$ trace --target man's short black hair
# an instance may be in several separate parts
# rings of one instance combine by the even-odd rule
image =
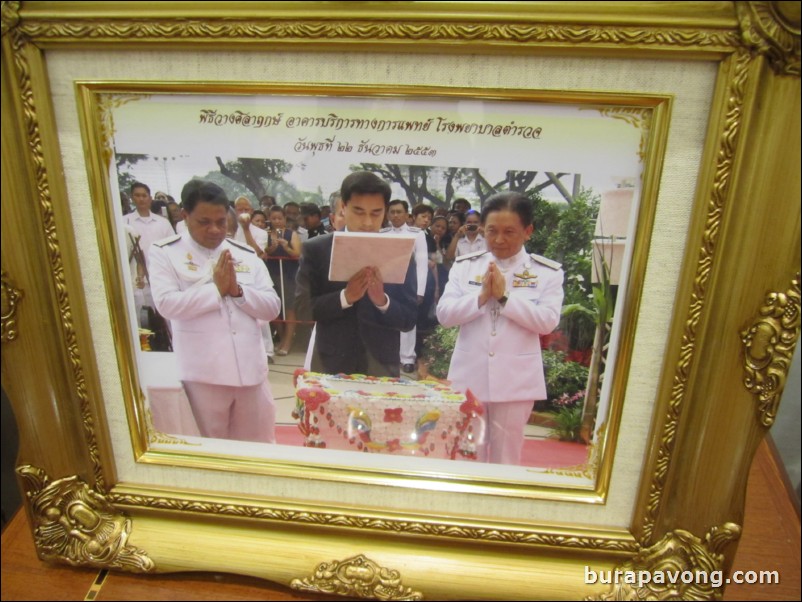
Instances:
[[[141,188],[147,191],[148,195],[151,195],[151,191],[149,187],[149,186],[144,183],[137,181],[133,183],[132,183],[130,187],[130,193],[133,197],[134,190],[138,188]]]
[[[508,210],[518,215],[522,225],[525,228],[533,224],[533,208],[531,199],[517,192],[497,193],[486,200],[481,213],[481,224],[485,223],[488,215],[493,212]]]
[[[388,205],[388,209],[394,205],[399,204],[403,205],[404,211],[405,213],[409,213],[409,206],[407,202],[407,201],[399,199],[394,199],[390,201]]]
[[[426,213],[430,213],[433,217],[434,211],[433,207],[424,203],[418,203],[412,210],[412,216],[416,217],[421,214]]]
[[[459,224],[464,225],[465,221],[465,213],[458,211],[449,211],[446,218],[451,219],[449,218],[454,217],[461,223]]]
[[[366,171],[357,171],[348,175],[343,181],[341,187],[341,196],[343,204],[347,204],[353,194],[382,194],[386,207],[391,197],[391,189],[389,184],[372,172]]]
[[[180,195],[181,197],[181,202],[182,206],[184,206],[189,195],[193,191],[199,187],[204,181],[196,178],[194,178],[187,182],[183,187]]]
[[[458,204],[466,204],[469,210],[471,208],[471,204],[467,199],[463,198],[458,198],[453,201],[452,206],[452,210],[456,210],[458,211],[456,208]]]
[[[301,207],[301,215],[304,216],[321,215],[321,210],[319,206],[313,203],[304,203]]]
[[[221,187],[214,183],[200,180],[192,180],[186,184],[182,190],[182,203],[184,210],[188,213],[192,213],[199,202],[204,202],[229,208],[229,201],[225,192]]]

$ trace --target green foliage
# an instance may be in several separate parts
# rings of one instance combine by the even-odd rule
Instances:
[[[579,404],[571,407],[563,407],[553,413],[555,425],[553,428],[550,436],[561,441],[576,442],[580,441],[580,431],[582,426],[583,412],[583,405]]]
[[[547,251],[550,239],[558,226],[562,212],[559,204],[547,201],[537,192],[531,192],[527,195],[532,199],[533,207],[533,220],[534,228],[533,233],[525,245],[527,252],[548,256]]]
[[[586,388],[589,370],[581,364],[566,359],[563,352],[548,350],[543,350],[542,355],[546,381],[546,386],[548,398],[546,402],[537,405],[545,407],[538,408],[546,411],[556,409],[559,400],[566,397],[570,398]]]
[[[266,194],[269,187],[276,182],[283,181],[284,176],[290,172],[293,166],[292,164],[280,159],[239,158],[235,161],[224,162],[218,155],[215,159],[222,175],[247,188],[252,193],[252,198],[257,200]]]
[[[548,224],[549,230],[540,234],[546,239],[536,239],[537,229],[527,244],[527,249],[560,262],[566,275],[564,285],[564,299],[562,317],[559,329],[566,335],[572,349],[587,349],[592,345],[595,328],[593,293],[591,282],[592,260],[592,247],[595,225],[599,210],[600,196],[595,194],[589,189],[584,189],[572,202],[564,206],[554,215],[553,210],[544,213],[544,222]]]
[[[216,184],[224,190],[229,201],[233,201],[240,196],[244,196],[250,200],[253,204],[258,205],[258,201],[247,187],[223,175],[218,171],[213,171],[200,178],[205,181],[211,182]]]
[[[129,195],[131,186],[136,180],[130,172],[130,168],[135,164],[148,158],[148,155],[142,154],[119,154],[115,156],[116,164],[116,170],[118,178],[118,184],[120,192]]]
[[[448,167],[439,167],[393,164],[362,163],[350,166],[352,170],[364,170],[372,172],[388,182],[398,184],[403,190],[407,200],[411,207],[424,202],[435,207],[450,207],[458,188],[467,186],[474,180],[473,170],[468,168]]]
[[[591,347],[594,339],[596,319],[596,312],[592,309],[587,307],[585,303],[572,303],[564,304],[561,313],[561,319],[560,328],[565,334],[568,340],[569,348],[579,350],[585,350]]]
[[[433,376],[440,378],[446,378],[447,376],[451,358],[459,331],[459,327],[446,328],[442,326],[437,326],[433,332],[424,339],[423,353],[423,359],[427,363],[429,372]]]
[[[596,275],[599,282],[593,285],[593,299],[596,310],[596,323],[599,325],[606,324],[612,320],[614,313],[615,297],[610,280],[610,272],[608,260],[605,254],[606,250],[606,245],[602,242],[600,245],[600,255],[598,263],[601,266],[600,273]]]

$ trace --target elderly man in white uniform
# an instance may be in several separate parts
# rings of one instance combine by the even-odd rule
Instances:
[[[519,464],[524,440],[524,429],[534,401],[547,398],[539,337],[552,331],[559,324],[563,295],[563,272],[556,262],[527,252],[523,247],[533,231],[531,200],[517,193],[501,193],[488,199],[481,213],[488,250],[459,257],[450,274],[449,281],[437,307],[437,316],[443,327],[461,326],[447,377],[456,390],[470,390],[483,404],[486,414],[485,440],[478,450],[480,460],[496,463]]]
[[[250,201],[247,197],[241,196],[235,200],[234,207],[237,217],[239,227],[234,237],[236,241],[249,246],[255,251],[260,258],[264,259],[265,255],[265,250],[268,245],[268,235],[266,231],[254,225],[250,221],[254,210]]]
[[[183,210],[187,231],[154,244],[150,256],[153,295],[158,309],[172,323],[174,349],[176,353],[179,373],[201,433],[205,437],[274,443],[275,439],[275,407],[267,380],[268,372],[258,320],[268,322],[278,316],[280,303],[265,265],[248,247],[225,238],[228,201],[223,190],[213,183],[197,181],[187,192]]]

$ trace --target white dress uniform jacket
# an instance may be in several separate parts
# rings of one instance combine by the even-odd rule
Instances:
[[[229,240],[224,241],[216,250],[206,249],[192,240],[189,231],[179,234],[151,246],[150,261],[151,286],[156,307],[163,316],[171,321],[173,336],[173,347],[176,354],[180,380],[237,387],[254,386],[263,383],[267,376],[267,364],[258,320],[271,321],[279,314],[280,303],[265,265],[250,248]],[[213,269],[223,249],[228,249],[234,258],[237,281],[244,293],[241,298],[221,297],[213,279]]]
[[[522,249],[516,256],[504,260],[496,259],[489,251],[459,257],[451,270],[448,283],[437,307],[437,318],[444,327],[461,326],[447,377],[456,389],[462,391],[469,389],[482,402],[532,401],[547,398],[539,335],[550,333],[559,324],[563,295],[563,272],[556,262],[531,254]],[[494,298],[479,308],[478,299],[482,286],[482,279],[492,260],[506,276],[508,301],[502,306]]]
[[[247,225],[255,243],[263,250],[268,246],[268,234],[266,230],[263,230],[249,222]],[[238,227],[234,236],[234,240],[241,243],[244,246],[248,246],[242,224],[238,222]]]
[[[150,212],[145,218],[136,211],[123,216],[124,225],[133,231],[133,238],[128,241],[131,245],[137,238],[145,260],[145,268],[149,270],[149,253],[151,245],[155,242],[174,235],[174,231],[168,220],[161,216]],[[140,311],[143,306],[152,307],[154,304],[148,278],[142,287],[134,286],[134,296],[137,319],[141,321]],[[132,281],[136,282],[138,276],[137,261],[129,250],[129,259]]]

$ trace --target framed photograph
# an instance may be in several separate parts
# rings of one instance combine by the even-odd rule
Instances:
[[[799,19],[782,3],[535,4],[501,5],[310,3],[207,5],[42,3],[32,2],[3,6],[3,383],[17,416],[22,441],[18,469],[37,548],[42,559],[139,573],[209,570],[258,576],[303,591],[387,599],[506,599],[659,596],[670,586],[693,598],[716,598],[725,584],[741,528],[746,475],[759,440],[773,421],[799,330],[800,182]],[[375,172],[392,184],[394,197],[444,208],[463,196],[478,210],[492,192],[519,191],[533,199],[537,227],[529,251],[559,255],[566,272],[566,305],[558,335],[545,344],[560,364],[586,362],[575,386],[549,402],[575,410],[575,443],[533,436],[528,461],[516,466],[406,455],[307,446],[287,408],[277,445],[205,438],[171,420],[183,402],[170,348],[154,348],[137,303],[138,275],[124,224],[126,187],[139,178],[180,202],[182,186],[193,177],[223,182],[230,197],[266,194],[325,206],[346,174],[357,169]],[[293,404],[291,367],[282,362],[269,369],[274,394]],[[558,462],[555,442],[571,450]],[[580,332],[578,314],[592,323]]]
[[[451,481],[468,490],[493,483],[497,494],[547,498],[571,493],[591,502],[604,502],[623,399],[622,393],[630,358],[616,355],[622,331],[632,333],[640,286],[627,287],[630,270],[641,283],[654,213],[658,179],[667,135],[671,101],[670,97],[553,92],[457,90],[446,88],[218,84],[214,86],[161,83],[155,91],[140,83],[76,82],[82,109],[82,136],[92,156],[103,158],[103,165],[88,165],[101,193],[93,207],[100,244],[113,243],[102,251],[118,259],[104,265],[110,314],[121,337],[116,348],[120,373],[129,375],[130,388],[125,403],[133,443],[148,459],[158,449],[155,461],[211,455],[215,458],[245,455],[262,471],[302,464],[305,470],[346,465],[346,471],[328,471],[339,480],[361,479],[364,471],[410,476],[413,487],[436,471],[437,482]],[[538,237],[548,242],[565,230],[566,243],[539,243],[539,252],[551,249],[567,261],[569,307],[589,313],[584,322],[569,318],[561,341],[546,352],[555,375],[548,387],[554,405],[574,415],[575,432],[586,415],[589,431],[582,440],[577,433],[562,436],[569,441],[532,437],[522,466],[499,467],[474,463],[435,462],[434,443],[416,458],[342,454],[329,446],[325,449],[245,445],[202,439],[193,423],[170,418],[184,402],[173,351],[150,341],[143,347],[138,334],[146,325],[138,316],[136,271],[124,214],[125,183],[157,180],[156,187],[178,196],[185,182],[206,178],[231,187],[232,200],[241,185],[255,206],[262,193],[271,192],[284,204],[297,198],[327,200],[346,174],[356,169],[374,171],[393,185],[395,198],[449,208],[461,194],[476,199],[477,207],[493,193],[506,189],[530,195],[548,225],[538,226]],[[304,357],[274,365],[269,379],[279,405],[279,436],[295,447],[307,443],[299,431],[291,376]],[[621,300],[603,321],[592,290],[601,291],[604,279],[609,305]],[[555,384],[571,370],[577,372],[570,389]],[[584,352],[581,363],[566,358]],[[635,248],[640,259],[629,269]],[[640,182],[647,182],[643,202]]]

